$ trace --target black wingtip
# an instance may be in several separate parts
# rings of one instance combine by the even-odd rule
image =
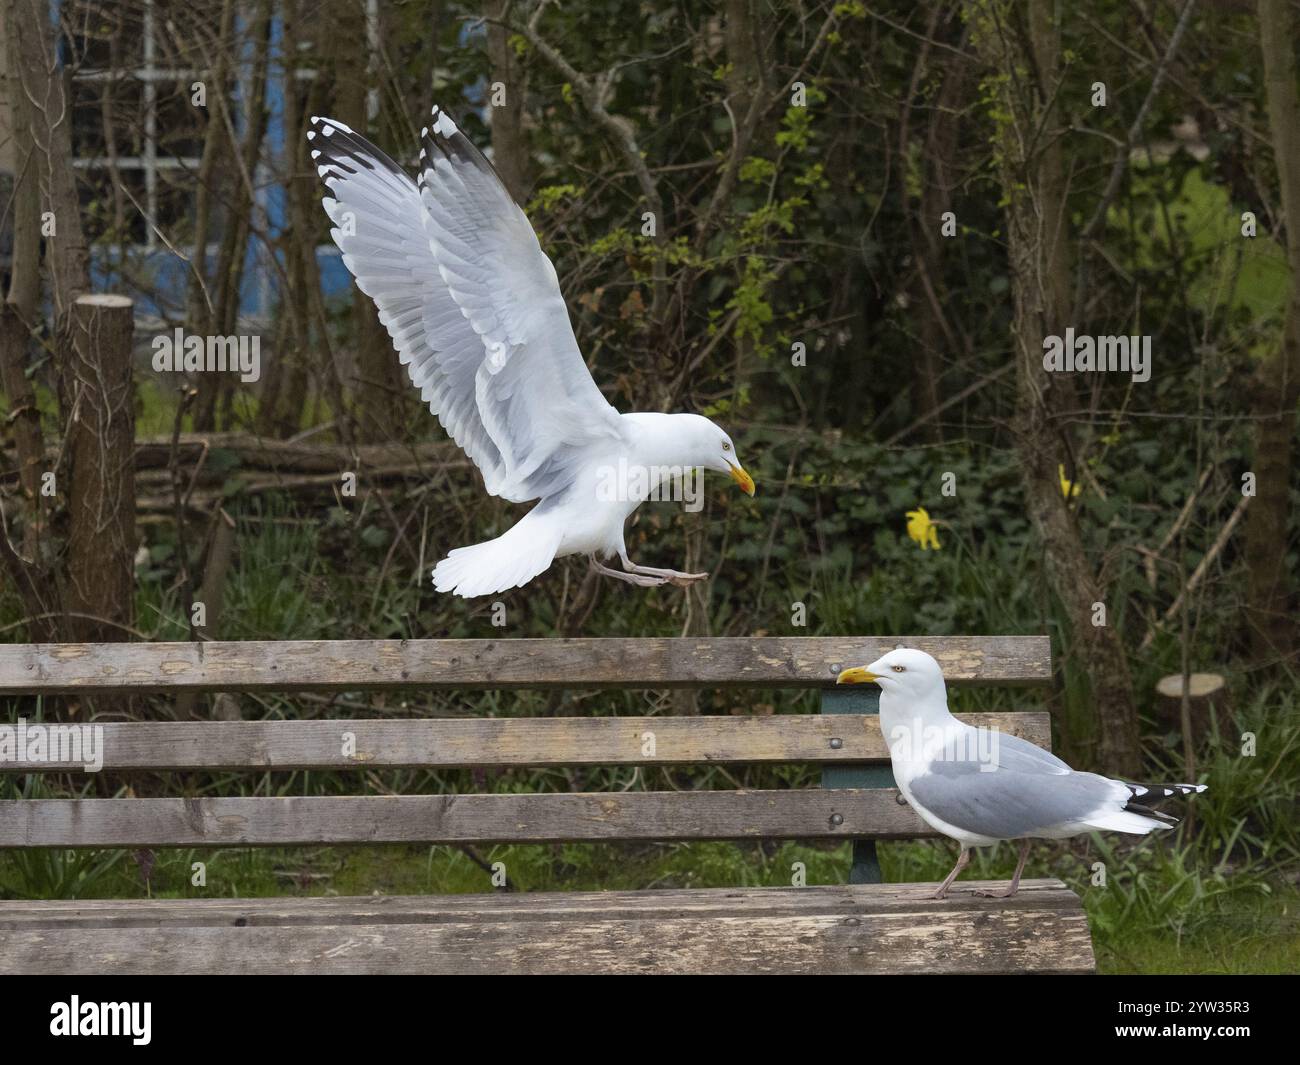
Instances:
[[[366,139],[352,131],[346,124],[326,117],[311,116],[309,122],[312,128],[306,133],[311,146],[311,157],[322,180],[328,183],[329,179],[358,174],[360,169],[372,171],[382,168],[409,182],[412,178],[387,155]]]
[[[1206,791],[1207,785],[1193,785],[1181,784],[1159,785],[1126,783],[1131,795],[1129,803],[1125,808],[1164,820],[1165,815],[1150,812],[1150,807],[1173,797],[1197,794]],[[1170,819],[1173,824],[1177,820]]]
[[[431,107],[430,124],[422,132],[423,155],[430,160],[436,158],[435,153],[454,163],[470,164],[486,175],[490,176],[500,183],[503,189],[508,188],[493,164],[484,156],[447,112],[435,104]]]

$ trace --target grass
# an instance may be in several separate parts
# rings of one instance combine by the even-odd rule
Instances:
[[[1147,974],[1193,975],[1197,974],[1268,975],[1300,973],[1300,892],[1293,889],[1265,894],[1253,899],[1238,899],[1222,907],[1212,920],[1190,931],[1171,936],[1163,930],[1138,931],[1121,937],[1107,936],[1096,945],[1100,972],[1126,975]]]

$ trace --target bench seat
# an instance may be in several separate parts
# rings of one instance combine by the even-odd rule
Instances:
[[[576,973],[615,974],[718,973],[727,974],[1076,973],[1094,970],[1090,933],[1078,897],[1058,880],[1028,880],[1011,901],[973,895],[978,882],[964,882],[943,902],[919,898],[934,885],[906,884],[427,896],[178,900],[0,902],[0,974],[133,972],[193,974],[228,973]]]

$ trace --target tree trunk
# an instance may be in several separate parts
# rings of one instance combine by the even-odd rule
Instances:
[[[258,210],[255,192],[258,166],[269,116],[266,107],[269,55],[273,25],[271,0],[262,0],[249,22],[254,48],[246,96],[241,102],[245,123],[241,144],[237,144],[233,124],[224,99],[218,101],[213,119],[223,123],[227,140],[236,156],[234,190],[226,216],[214,279],[216,283],[215,304],[210,333],[218,335],[237,334],[242,292],[253,219]],[[233,388],[232,377],[224,374],[203,374],[198,383],[198,395],[193,418],[195,430],[205,431],[216,427],[219,409],[226,407]]]
[[[728,66],[726,80],[729,117],[733,124],[733,152],[746,152],[759,118],[764,90],[762,66],[764,48],[759,19],[753,0],[725,0],[724,43]],[[710,635],[710,589],[705,581],[688,585],[683,591],[684,616],[680,630],[681,637]],[[682,557],[671,565],[692,573],[706,568],[703,557],[708,539],[708,526],[703,513],[686,515],[682,525]],[[703,241],[712,225],[722,216],[735,182],[721,178],[708,207],[700,219],[697,240]],[[752,358],[753,337],[735,337],[735,368],[731,400],[736,405],[747,366]],[[671,712],[676,715],[695,715],[700,713],[700,692],[680,689],[671,693]],[[679,360],[670,360],[663,397],[657,397],[660,409],[671,408],[678,400],[675,389],[666,383],[685,379]]]
[[[278,358],[271,360],[265,371],[255,427],[259,434],[286,438],[299,431],[308,387],[307,363],[311,353],[310,285],[319,289],[319,277],[315,269],[315,244],[318,178],[308,152],[305,127],[313,91],[296,77],[296,62],[290,64],[283,119],[289,142],[286,148],[289,170],[285,184],[290,229],[283,242],[287,288],[279,294],[281,326],[277,340]],[[285,6],[286,24],[283,51],[288,58],[298,56],[300,4],[291,0]]]
[[[1257,428],[1252,472],[1256,474],[1256,495],[1246,516],[1247,610],[1252,655],[1261,662],[1287,659],[1297,641],[1295,613],[1290,606],[1290,581],[1285,564],[1290,516],[1290,493],[1297,405],[1300,401],[1300,113],[1294,45],[1297,29],[1289,15],[1286,0],[1259,0],[1259,31],[1264,64],[1267,110],[1277,168],[1291,282],[1281,346],[1258,368],[1251,401]]]
[[[1064,609],[1078,669],[1087,676],[1097,715],[1097,761],[1103,772],[1133,776],[1139,768],[1139,736],[1135,701],[1125,648],[1109,618],[1095,625],[1094,604],[1105,604],[1105,591],[1086,552],[1075,516],[1059,487],[1058,467],[1068,462],[1068,448],[1058,413],[1068,402],[1067,378],[1043,371],[1043,338],[1061,331],[1068,308],[1069,277],[1068,218],[1057,140],[1060,132],[1049,104],[1055,92],[1059,63],[1059,31],[1051,20],[1052,5],[1046,0],[1033,0],[1028,9],[1027,33],[1017,32],[1011,22],[1023,8],[1004,0],[971,0],[969,11],[973,39],[982,58],[1000,74],[995,105],[999,128],[995,151],[1007,206],[1008,251],[1014,298],[1013,353],[1017,368],[1016,412],[1013,423],[1029,515],[1043,545],[1048,580]]]
[[[350,378],[357,443],[378,442],[393,439],[401,419],[394,416],[402,409],[401,402],[411,390],[387,332],[379,321],[377,310],[372,300],[352,284],[353,357]],[[368,134],[367,93],[370,79],[369,54],[364,5],[354,0],[334,0],[336,82],[335,87],[335,106],[338,119],[364,136]]]
[[[491,67],[491,81],[504,86],[504,101],[497,107],[494,97],[495,87],[489,85],[490,121],[494,165],[511,195],[521,204],[526,200],[529,184],[528,151],[522,123],[525,88],[522,66],[509,41],[509,30],[503,25],[491,20],[487,27],[488,56]],[[485,17],[492,20],[501,20],[509,4],[507,0],[485,0],[483,7]]]
[[[64,425],[73,413],[68,326],[75,298],[89,290],[88,257],[72,165],[69,106],[48,6],[39,0],[9,0],[5,7],[6,91],[11,109],[17,169],[14,202],[15,245],[11,284],[0,324],[0,378],[17,414],[15,431],[26,509],[22,549],[16,548],[6,535],[0,535],[0,555],[22,598],[32,638],[48,641],[66,637],[63,557],[40,489],[46,468],[40,418],[35,403],[35,389],[27,375],[29,338],[39,322],[41,235],[55,322],[51,347],[52,376]]]
[[[134,556],[136,548],[134,482],[134,401],[132,368],[133,302],[125,296],[85,294],[74,302],[67,345],[73,356],[72,375],[75,410],[70,432],[71,480],[69,495],[68,591],[69,631],[74,639],[85,641],[121,641],[134,621]]]
[[[910,386],[912,419],[922,440],[933,444],[942,440],[941,422],[936,415],[943,401],[941,386],[945,351],[950,359],[969,353],[969,342],[949,326],[943,271],[946,244],[955,239],[942,235],[943,216],[952,209],[952,191],[958,179],[955,165],[962,99],[968,91],[973,65],[964,58],[946,57],[939,89],[932,105],[921,152],[921,183],[918,212],[914,210],[907,180],[899,180],[903,211],[908,220],[914,267],[907,321],[919,321],[919,334],[907,343],[915,349]],[[922,45],[909,94],[904,99],[900,119],[899,142],[900,159],[911,158],[911,116],[931,52],[928,42]],[[926,36],[937,37],[944,33],[940,17],[950,10],[945,0],[935,0]],[[964,34],[959,43],[964,51],[966,43]]]
[[[233,148],[222,121],[214,107],[209,107],[203,147],[195,185],[193,242],[186,308],[186,326],[192,332],[206,335],[212,332],[212,319],[216,309],[211,304],[209,280],[211,276],[207,260],[207,247],[211,233],[211,219],[214,201],[220,202],[218,171],[227,169],[222,163],[222,157]],[[223,0],[215,68],[212,77],[214,91],[225,93],[229,70],[229,48],[234,22],[234,0]]]
[[[13,424],[23,508],[22,557],[37,565],[46,520],[39,491],[42,473],[45,469],[43,431],[34,387],[27,375],[32,331],[37,321],[40,289],[40,215],[37,162],[32,151],[27,101],[18,88],[17,40],[13,28],[17,5],[11,2],[4,7],[5,66],[11,131],[15,149],[15,170],[11,212],[14,232],[9,288],[0,311],[0,386],[8,398],[9,417]],[[46,612],[32,609],[40,604],[28,602],[29,614]]]
[[[26,97],[28,129],[32,148],[31,166],[35,166],[43,224],[53,228],[45,234],[45,257],[49,270],[50,290],[54,311],[56,336],[69,336],[68,320],[77,297],[90,290],[87,243],[81,226],[80,208],[72,163],[70,101],[66,95],[62,69],[56,54],[54,29],[45,0],[15,0],[9,28],[15,40],[15,90]],[[70,413],[69,367],[73,355],[56,341],[54,348],[54,369],[60,404],[65,417]]]

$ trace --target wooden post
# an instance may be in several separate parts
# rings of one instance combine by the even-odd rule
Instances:
[[[828,766],[823,769],[822,786],[826,788],[892,788],[895,783],[891,767],[860,764],[850,764],[842,766]],[[824,690],[821,695],[820,710],[821,714],[868,715],[878,716],[880,691],[875,685],[867,687],[845,687]],[[856,837],[853,841],[853,855],[849,878],[850,884],[872,884],[883,882],[874,839]]]
[[[73,412],[69,442],[71,473],[69,490],[68,593],[69,630],[77,641],[124,641],[134,620],[134,557],[136,546],[134,482],[134,396],[132,367],[133,301],[125,296],[92,293],[75,299],[69,322],[71,362],[69,387]]]

